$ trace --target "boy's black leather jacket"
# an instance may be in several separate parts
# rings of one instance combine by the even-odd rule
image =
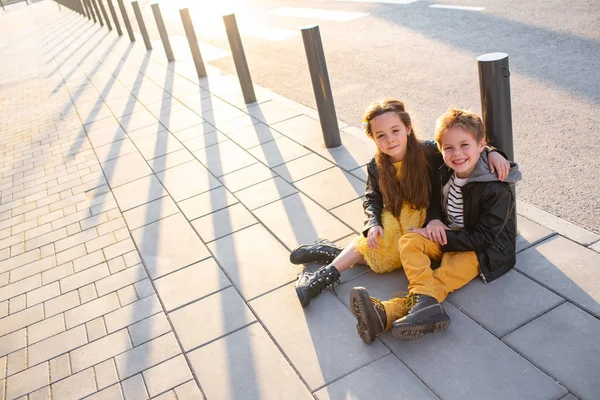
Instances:
[[[446,230],[447,244],[441,247],[443,252],[468,251],[475,251],[478,259],[481,278],[487,283],[501,276],[513,267],[516,261],[516,237],[514,183],[521,179],[521,174],[517,165],[511,162],[510,172],[504,182],[500,182],[495,174],[490,173],[487,161],[487,154],[484,150],[468,182],[461,188],[463,199],[464,229],[460,230]],[[429,208],[440,206],[443,202],[442,188],[454,172],[444,164],[437,172],[433,190],[435,196],[440,197],[433,197]],[[446,223],[445,217],[442,221]]]
[[[363,208],[366,216],[362,233],[366,237],[369,229],[373,226],[382,226],[381,217],[383,209],[383,198],[379,188],[378,171],[375,159],[374,157],[367,166],[367,180],[365,194],[366,199],[363,203]],[[444,163],[441,153],[439,151],[435,142],[428,140],[421,141],[421,143],[425,151],[426,157],[430,168],[431,182],[434,182],[435,176],[439,169]],[[442,219],[441,209],[429,207],[428,209],[427,220],[438,219]],[[429,215],[430,210],[436,214]],[[433,200],[439,197],[432,197]]]

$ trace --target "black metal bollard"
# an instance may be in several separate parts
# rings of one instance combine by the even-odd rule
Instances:
[[[481,102],[483,122],[486,130],[487,141],[492,145],[502,150],[507,156],[509,160],[514,161],[513,133],[512,128],[512,117],[510,93],[510,73],[507,53],[488,53],[477,58],[478,64]],[[517,227],[516,210],[515,211],[513,221],[515,228]],[[513,186],[513,195],[515,195],[515,208],[516,206],[516,198],[515,187]]]
[[[123,0],[117,0],[122,17],[131,42],[135,42],[135,36],[133,33],[132,27],[126,10],[124,5]]]
[[[170,62],[175,60],[166,29],[162,16],[158,2],[151,5],[154,16],[159,33],[167,59]]]
[[[104,25],[96,0],[89,0],[91,1],[94,8],[95,14],[97,17],[98,21],[103,28]]]
[[[200,51],[197,38],[192,21],[190,15],[189,10],[186,8],[179,10],[182,21],[191,52],[198,76],[200,78],[206,77],[207,75],[203,60]]]
[[[120,25],[112,0],[107,0],[107,3],[114,23],[118,34],[120,37],[123,34]]]
[[[112,29],[111,23],[103,3],[103,0],[97,0],[99,4],[103,17],[109,30],[113,30]]]
[[[224,15],[223,18],[231,50],[244,98],[246,104],[252,103],[256,102],[256,98],[253,85],[244,51],[243,46],[237,25],[235,14]]]
[[[139,5],[137,1],[132,1],[131,4],[134,10],[134,13],[140,29],[141,34],[142,34],[146,49],[148,50],[152,50],[152,47],[148,34]]]
[[[497,147],[506,153],[510,160],[514,160],[512,120],[510,93],[510,88],[508,55],[504,53],[490,53],[477,57],[479,73],[480,92],[482,108],[482,115],[485,126],[487,138],[489,143]]]
[[[336,114],[322,43],[320,35],[319,25],[308,27],[302,29],[302,35],[316,101],[325,144],[326,148],[333,148],[342,145]]]

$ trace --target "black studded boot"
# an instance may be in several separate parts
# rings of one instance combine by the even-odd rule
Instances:
[[[318,271],[314,272],[305,271],[300,274],[295,286],[297,295],[303,308],[307,306],[313,298],[314,298],[326,288],[333,285],[333,283],[339,283],[340,272],[334,267],[336,266],[330,264],[319,269]]]
[[[293,250],[290,255],[290,262],[293,264],[304,264],[313,262],[328,265],[341,253],[342,250],[336,247],[332,242],[325,239],[321,239],[313,244],[307,245],[302,245]]]

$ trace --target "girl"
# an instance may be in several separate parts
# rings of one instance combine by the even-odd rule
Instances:
[[[411,120],[401,100],[387,99],[371,104],[366,110],[363,119],[367,136],[374,140],[378,149],[377,153],[368,165],[368,175],[363,206],[366,217],[363,233],[342,251],[329,242],[323,240],[311,245],[302,245],[291,252],[290,261],[294,264],[317,262],[327,265],[313,273],[308,271],[301,273],[296,283],[296,292],[302,307],[306,307],[312,299],[335,282],[339,283],[340,273],[357,263],[366,264],[376,273],[390,272],[401,267],[398,245],[399,238],[413,228],[420,228],[431,220],[440,218],[432,207],[430,213],[435,215],[427,215],[432,180],[436,171],[445,163],[434,141],[422,141],[417,138],[412,127]],[[498,171],[499,179],[503,179],[508,172],[509,164],[499,153],[490,152],[490,172]],[[400,302],[393,302],[387,307],[379,301],[380,310],[385,312],[388,321],[392,322],[406,314],[406,307]]]

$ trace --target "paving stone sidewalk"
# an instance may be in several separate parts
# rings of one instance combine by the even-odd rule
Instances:
[[[27,6],[21,2],[0,15],[0,399],[312,399],[600,399],[600,237],[555,217],[530,204],[518,202],[520,236],[516,268],[490,285],[475,281],[450,296],[445,306],[453,322],[446,331],[411,342],[396,341],[387,333],[367,347],[358,337],[347,300],[352,286],[366,286],[375,297],[388,298],[408,285],[402,270],[380,276],[359,265],[344,274],[336,293],[326,291],[303,311],[292,287],[300,268],[289,264],[289,251],[297,245],[325,236],[344,246],[361,230],[365,167],[375,148],[357,129],[340,121],[344,146],[330,150],[324,149],[316,112],[257,86],[258,103],[245,106],[236,76],[223,76],[209,65],[209,79],[195,80],[193,65],[187,54],[176,54],[177,62],[167,63],[160,46],[147,53],[139,37],[135,43],[47,0]]]

